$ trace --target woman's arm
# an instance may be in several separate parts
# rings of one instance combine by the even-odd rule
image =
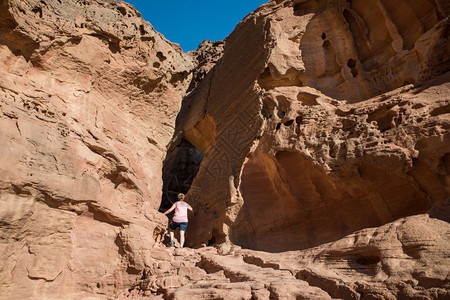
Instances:
[[[176,203],[174,203],[170,209],[163,213],[166,215],[173,211],[176,207]]]
[[[188,203],[188,209],[191,211],[193,211],[193,209]]]

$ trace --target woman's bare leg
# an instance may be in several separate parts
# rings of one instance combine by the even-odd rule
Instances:
[[[170,231],[170,242],[171,246],[174,245],[174,231]]]
[[[180,247],[183,248],[185,240],[185,231],[181,231],[180,229]]]

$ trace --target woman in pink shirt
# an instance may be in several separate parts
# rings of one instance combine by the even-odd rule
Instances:
[[[178,226],[180,229],[180,247],[183,248],[185,240],[185,232],[187,227],[188,221],[188,215],[187,210],[193,211],[193,209],[188,203],[184,202],[185,195],[181,193],[177,195],[179,201],[175,202],[170,209],[164,213],[166,215],[175,210],[175,213],[169,226],[170,230],[170,243],[171,247],[174,247],[174,232]]]

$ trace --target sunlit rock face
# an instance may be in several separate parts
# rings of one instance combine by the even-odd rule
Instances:
[[[167,146],[174,133],[174,123],[185,92],[190,83],[192,59],[154,30],[130,4],[114,1],[11,1],[0,1],[0,202],[0,294],[6,299],[83,297],[88,294],[109,297],[141,276],[144,268],[149,261],[148,253],[165,229],[167,219],[155,211],[160,206],[162,183],[161,170]]]
[[[267,89],[283,86],[309,86],[334,99],[345,100],[350,103],[368,99],[380,94],[408,84],[422,84],[428,80],[446,72],[448,47],[446,42],[447,30],[448,3],[444,1],[399,1],[383,0],[363,1],[359,0],[343,1],[314,0],[282,2],[283,7],[276,12],[276,17],[271,23],[271,32],[275,41],[267,64],[267,68],[259,79],[259,84],[262,88]]]
[[[449,74],[449,5],[444,1],[273,1],[261,7],[241,22],[226,41],[223,57],[198,87],[186,100],[178,126],[184,130],[184,137],[205,155],[189,196],[198,211],[188,231],[190,244],[194,245],[230,242],[247,248],[274,252],[307,248],[333,241],[357,230],[389,223],[403,217],[430,211],[441,211],[448,204],[449,190]]]
[[[0,0],[0,260],[0,299],[127,299],[148,296],[160,299],[446,299],[450,296],[449,273],[450,93],[449,4],[442,0],[270,1],[245,18],[225,41],[203,43],[189,55],[157,33],[132,6],[120,1],[65,0]],[[194,207],[187,233],[187,246],[214,245],[199,249],[165,249],[162,240],[168,220],[156,210],[168,208],[179,191],[187,192],[187,201]]]

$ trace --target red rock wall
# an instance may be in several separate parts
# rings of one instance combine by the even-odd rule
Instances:
[[[333,98],[353,102],[366,99],[407,84],[419,84],[445,73],[448,46],[442,43],[448,35],[445,28],[446,21],[441,22],[449,13],[449,6],[442,1],[406,1],[376,0],[331,1],[313,0],[309,1],[296,1],[276,13],[284,19],[271,23],[276,40],[266,69],[259,81],[261,87],[268,89],[278,86],[310,86]],[[440,30],[431,30],[439,23]]]
[[[401,2],[387,1],[312,1],[272,1],[246,18],[227,39],[223,57],[188,99],[179,125],[188,140],[205,154],[189,198],[198,211],[187,234],[192,245],[229,242],[248,248],[269,251],[281,251],[307,248],[336,240],[356,230],[382,225],[402,217],[422,213],[448,205],[448,186],[449,120],[448,115],[449,83],[448,6],[442,2],[424,1]]]
[[[167,219],[155,211],[160,206],[162,183],[161,172],[167,146],[174,132],[174,123],[184,94],[189,84],[193,64],[190,58],[153,29],[131,5],[114,1],[10,1],[0,2],[0,174],[0,257],[3,263],[0,269],[1,294],[5,299],[43,297],[53,298],[82,297],[89,295],[112,295],[141,276],[145,265],[149,263],[148,253],[165,229]]]
[[[350,299],[441,298],[448,297],[449,165],[449,6],[446,1],[320,1],[270,1],[240,23],[224,43],[204,43],[190,57],[153,30],[130,5],[117,1],[0,0],[0,237],[0,285],[2,298],[112,298],[152,292],[157,298],[261,298]],[[163,159],[181,166],[190,151],[200,158],[186,168],[195,167],[202,157],[190,146],[166,156],[167,146],[175,147],[184,137],[204,155],[186,200],[195,207],[186,237],[189,245],[216,244],[218,249],[159,249],[167,220],[156,211],[161,201]],[[278,253],[274,254],[240,249],[240,247]],[[180,107],[187,90],[192,91]],[[284,253],[279,251],[307,249]]]

